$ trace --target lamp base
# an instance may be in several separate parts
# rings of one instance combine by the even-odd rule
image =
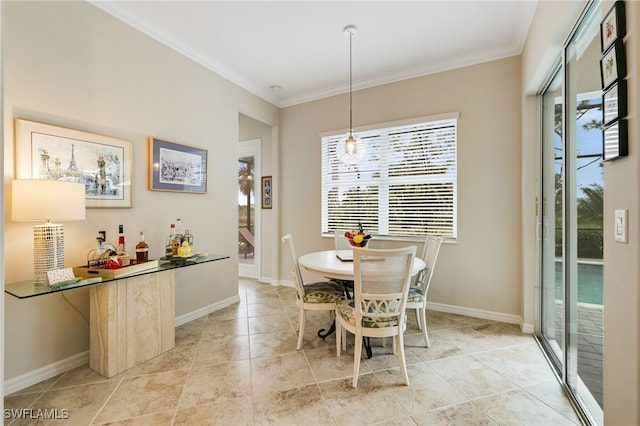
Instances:
[[[36,287],[46,287],[48,283],[47,271],[64,268],[64,226],[59,224],[53,224],[48,222],[46,224],[34,226],[34,282]]]

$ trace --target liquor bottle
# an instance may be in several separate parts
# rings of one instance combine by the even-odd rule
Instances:
[[[183,243],[185,241],[187,242],[189,246],[193,247],[193,242],[194,240],[193,235],[189,229],[186,229],[185,232],[183,239]]]
[[[175,224],[171,224],[170,227],[170,233],[165,249],[165,257],[170,258],[174,253],[175,255],[173,245],[174,241],[176,238],[176,234],[175,230],[176,226]]]
[[[137,244],[135,249],[136,251],[136,263],[143,263],[148,261],[148,253],[149,249],[148,245],[145,241],[144,234],[141,230],[139,234],[140,235],[138,244]]]
[[[172,252],[173,256],[178,254],[178,250],[180,247],[182,243],[183,235],[183,231],[181,221],[182,220],[178,218],[176,221],[175,230],[175,234],[172,245]]]
[[[119,225],[119,229],[118,244],[116,249],[116,253],[119,259],[121,260],[122,266],[126,266],[130,265],[130,254],[126,251],[125,240],[123,225]]]

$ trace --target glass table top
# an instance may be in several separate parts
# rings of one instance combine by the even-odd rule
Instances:
[[[17,298],[22,299],[54,293],[62,291],[106,283],[112,281],[150,274],[160,272],[178,269],[191,266],[221,260],[228,259],[230,256],[209,254],[205,256],[198,256],[186,260],[182,259],[175,261],[168,260],[163,258],[159,260],[159,266],[112,278],[104,277],[82,277],[81,280],[67,284],[54,286],[36,287],[33,280],[5,284],[5,292]]]

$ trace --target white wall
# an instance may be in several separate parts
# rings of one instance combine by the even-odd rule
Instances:
[[[277,126],[278,109],[113,18],[86,2],[55,2],[3,2],[5,17],[3,28],[5,41],[4,154],[4,202],[10,212],[11,182],[14,175],[13,118],[17,117],[127,139],[133,143],[132,209],[88,209],[86,221],[66,223],[66,265],[73,266],[83,264],[99,230],[106,230],[111,241],[116,240],[117,224],[124,224],[130,248],[135,242],[137,231],[143,229],[154,258],[161,257],[169,224],[179,216],[195,235],[197,250],[229,255],[231,259],[177,271],[176,316],[185,315],[237,296],[237,145],[239,138],[239,115],[240,111],[270,126]],[[5,294],[5,376],[8,380],[88,350],[88,324],[59,294],[25,300],[19,300]],[[155,192],[147,189],[149,135],[208,149],[208,192],[204,195]],[[32,224],[12,222],[9,213],[4,220],[6,283],[32,278]],[[68,299],[86,316],[88,312],[88,289],[65,292]]]
[[[460,113],[458,132],[458,241],[442,247],[430,292],[431,302],[461,307],[481,314],[488,312],[497,313],[515,321],[520,317],[521,292],[520,173],[521,168],[520,139],[520,58],[514,57],[354,92],[353,97],[354,127],[456,111]],[[333,242],[321,237],[320,210],[320,132],[344,128],[348,125],[348,94],[284,108],[281,113],[282,214],[282,233],[293,233],[299,253],[332,248]],[[289,260],[280,248],[281,279],[289,280]]]

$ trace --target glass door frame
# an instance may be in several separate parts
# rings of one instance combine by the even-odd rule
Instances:
[[[577,328],[578,278],[577,263],[578,256],[577,243],[577,198],[578,140],[576,135],[577,117],[572,111],[577,111],[578,93],[571,85],[576,83],[575,64],[568,64],[567,52],[586,19],[596,19],[595,15],[590,16],[601,4],[600,0],[591,0],[585,7],[577,22],[562,47],[561,57],[554,65],[545,85],[538,95],[540,135],[540,159],[538,195],[543,204],[538,221],[538,275],[539,295],[536,299],[540,305],[536,307],[538,313],[535,330],[536,338],[549,360],[582,420],[587,424],[603,424],[602,411],[587,387],[580,378],[577,371]],[[546,130],[542,122],[549,115],[544,111],[545,101],[544,97],[559,74],[562,79],[559,91],[562,95],[562,170],[561,175],[562,205],[562,270],[563,296],[562,342],[553,341],[544,335],[543,303],[549,303],[544,294],[545,280],[549,280],[549,274],[543,267],[547,255],[543,248],[545,237],[551,233],[546,228],[545,209],[553,208],[554,229],[556,216],[555,207],[546,205],[545,179],[549,179],[545,163],[548,159],[549,155],[544,137]],[[554,344],[561,347],[561,354],[554,348]],[[555,145],[552,140],[552,150]]]

